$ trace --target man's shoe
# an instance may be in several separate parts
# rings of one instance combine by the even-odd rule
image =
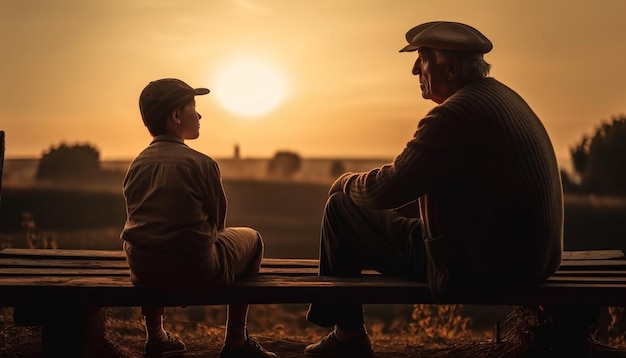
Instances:
[[[170,332],[165,332],[167,336],[167,341],[152,340],[148,340],[145,345],[145,358],[164,358],[178,356],[185,352],[186,348],[185,344],[180,340],[176,337],[170,334]]]
[[[356,357],[363,358],[371,357],[373,353],[371,341],[368,335],[366,334],[362,337],[345,341],[338,340],[334,330],[319,342],[307,346],[304,351],[306,357],[340,358]]]
[[[258,342],[249,336],[246,331],[246,342],[240,346],[223,346],[220,352],[220,358],[277,358],[276,354],[268,351],[261,346]]]

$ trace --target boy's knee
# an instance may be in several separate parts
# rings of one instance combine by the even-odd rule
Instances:
[[[262,257],[264,253],[264,242],[260,233],[257,232],[257,250],[258,252],[260,257]]]

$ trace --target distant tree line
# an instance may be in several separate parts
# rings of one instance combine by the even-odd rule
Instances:
[[[626,195],[626,115],[613,116],[610,121],[604,121],[597,126],[593,135],[583,135],[581,140],[570,148],[570,152],[574,170],[578,180],[565,175],[563,178],[564,188],[569,191],[575,191],[587,193],[595,193],[601,195]]]
[[[591,135],[583,135],[580,141],[570,148],[570,153],[574,171],[573,176],[563,170],[561,173],[565,192],[594,193],[601,195],[626,195],[626,115],[613,116],[610,121],[603,121],[595,128],[595,132]],[[85,180],[90,181],[119,180],[119,173],[110,173],[100,168],[100,154],[97,148],[90,144],[72,144],[62,143],[57,146],[52,146],[41,156],[36,173],[36,179],[55,181]],[[282,150],[277,152],[269,161],[267,167],[268,174],[273,177],[290,178],[301,169],[302,159],[299,154],[291,151]],[[329,171],[329,177],[337,177],[346,171],[342,161],[334,160]]]

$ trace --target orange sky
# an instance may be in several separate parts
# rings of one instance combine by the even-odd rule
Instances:
[[[44,150],[61,142],[94,144],[100,151],[102,160],[131,158],[151,140],[138,112],[138,93],[151,80],[164,77],[179,77],[193,86],[210,88],[212,93],[197,99],[197,110],[203,115],[200,138],[187,144],[214,157],[232,156],[234,144],[240,144],[242,157],[270,157],[278,150],[293,150],[305,157],[394,157],[410,139],[420,119],[436,104],[421,98],[417,78],[409,74],[416,54],[397,52],[405,44],[404,33],[416,24],[436,20],[462,21],[476,27],[492,40],[495,48],[485,57],[492,65],[491,75],[513,88],[525,98],[545,122],[563,166],[567,166],[569,147],[579,141],[584,133],[591,134],[599,123],[626,112],[626,34],[623,24],[626,14],[626,1],[620,0],[537,0],[511,1],[491,0],[430,2],[411,0],[195,0],[179,1],[153,0],[0,0],[0,36],[1,40],[0,129],[6,132],[6,158],[39,157]],[[271,65],[284,81],[284,100],[268,113],[253,117],[238,115],[216,100],[221,88],[218,79],[228,64],[242,59]],[[240,80],[234,85],[247,86],[248,79]]]

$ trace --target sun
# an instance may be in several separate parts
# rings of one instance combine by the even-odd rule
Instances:
[[[246,117],[257,117],[268,113],[282,103],[288,95],[284,76],[275,67],[268,63],[257,59],[243,59],[229,62],[217,72],[211,91],[216,97],[221,106],[232,113]]]

